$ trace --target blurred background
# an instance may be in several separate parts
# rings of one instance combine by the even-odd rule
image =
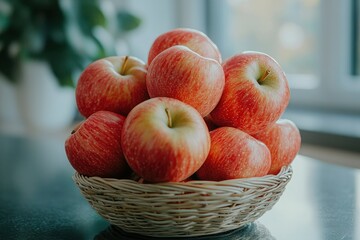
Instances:
[[[82,118],[77,112],[74,96],[74,89],[79,75],[86,65],[99,58],[114,55],[132,55],[146,61],[149,48],[158,35],[176,27],[191,27],[204,32],[216,43],[225,59],[237,53],[248,50],[261,51],[269,54],[277,60],[286,72],[291,88],[291,102],[283,117],[293,120],[301,130],[303,141],[302,153],[331,161],[341,161],[346,165],[360,166],[360,0],[338,0],[276,0],[272,1],[252,0],[151,0],[77,0],[0,0],[0,134],[31,135],[50,137],[68,135],[74,122]]]

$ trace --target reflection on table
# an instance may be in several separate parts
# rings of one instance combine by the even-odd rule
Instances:
[[[261,223],[255,222],[248,225],[239,229],[230,231],[224,233],[197,237],[188,237],[185,239],[192,240],[225,240],[223,239],[230,240],[275,240],[275,238],[271,236],[271,234],[267,228]],[[111,225],[94,237],[95,240],[115,240],[119,239],[126,240],[155,240],[160,238],[143,236],[139,234],[135,234],[127,233],[118,228]],[[171,240],[180,240],[185,238],[183,237],[178,238],[174,237],[175,238],[165,238]]]

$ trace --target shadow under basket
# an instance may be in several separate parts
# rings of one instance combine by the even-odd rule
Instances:
[[[208,235],[229,231],[243,226],[254,221],[263,215],[266,211],[270,210],[279,199],[292,175],[292,166],[286,166],[276,175],[269,175],[262,177],[217,181],[192,181],[176,183],[166,183],[146,184],[127,179],[117,179],[94,177],[88,177],[75,173],[73,178],[84,196],[95,210],[110,223],[129,233],[135,233],[147,236],[164,237],[186,237]]]

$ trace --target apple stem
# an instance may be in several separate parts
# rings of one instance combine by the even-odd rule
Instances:
[[[129,56],[125,56],[125,58],[121,69],[120,72],[121,75],[125,75],[126,66],[128,61]]]
[[[271,72],[268,68],[258,81],[260,83],[262,83],[268,76]]]
[[[168,119],[168,125],[171,129],[172,127],[172,120],[170,112],[171,111],[167,108],[165,108],[165,111],[167,115]]]
[[[77,124],[75,126],[71,132],[71,135],[75,133],[80,127],[83,123],[85,121],[82,121]]]

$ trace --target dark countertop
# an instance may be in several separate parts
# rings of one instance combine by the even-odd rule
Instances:
[[[66,158],[64,148],[65,137],[44,137],[0,135],[0,239],[156,239],[131,235],[111,226],[94,211],[82,196],[71,178],[74,172]],[[213,236],[201,237],[196,239],[290,239],[333,240],[360,239],[360,170],[327,163],[315,159],[299,156],[295,160],[293,166],[293,177],[279,201],[274,207],[256,222],[241,229]]]

